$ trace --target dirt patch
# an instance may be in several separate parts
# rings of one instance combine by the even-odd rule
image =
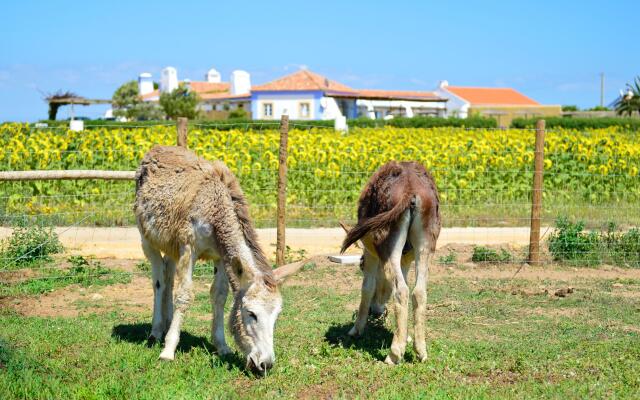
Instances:
[[[151,312],[153,299],[153,289],[149,277],[139,276],[135,276],[129,284],[118,284],[102,287],[91,287],[85,288],[78,285],[72,285],[40,296],[8,298],[0,299],[0,305],[12,308],[21,315],[47,317],[74,317],[80,315],[109,312],[116,309],[126,312]],[[196,282],[195,287],[196,292],[209,290],[205,282]]]
[[[307,264],[307,267],[303,267],[298,273],[288,278],[283,285],[288,286],[302,286],[306,287],[321,286],[328,286],[337,293],[341,294],[345,294],[359,288],[361,284],[361,279],[358,265],[346,264],[338,264],[329,260],[327,255],[313,256]]]
[[[0,307],[12,309],[23,315],[72,317],[85,314],[109,312],[115,308],[132,312],[151,312],[153,292],[149,278],[136,267],[140,260],[100,259],[101,263],[107,268],[131,272],[135,275],[130,283],[99,287],[84,288],[77,285],[69,286],[41,296],[0,298]],[[583,287],[585,280],[621,279],[640,280],[640,269],[625,269],[608,266],[597,269],[589,268],[570,268],[559,266],[533,267],[528,265],[508,264],[494,265],[466,263],[462,265],[451,266],[438,264],[436,257],[430,267],[429,280],[436,282],[453,278],[464,279],[477,284],[483,279],[507,280],[513,278],[535,282],[525,288],[520,285],[488,290],[496,290],[527,297],[536,296],[555,298],[574,295],[567,288]],[[286,280],[285,286],[321,287],[338,294],[347,294],[359,290],[362,280],[358,265],[337,264],[328,260],[327,256],[314,256],[308,265]],[[2,279],[9,284],[38,276],[31,268],[3,273]],[[447,256],[452,250],[461,258],[472,255],[473,245],[450,244],[438,250],[438,254]],[[635,284],[613,286],[612,295],[634,299],[640,298],[640,291]],[[196,279],[195,284],[196,293],[206,292],[210,282],[206,279]],[[67,260],[60,257],[58,265],[62,268],[67,267]],[[359,304],[348,304],[349,309],[356,309]],[[559,281],[554,285],[544,281]],[[409,278],[413,282],[411,270]]]
[[[37,272],[32,269],[21,269],[17,270],[9,271],[4,271],[0,272],[0,282],[10,284],[18,283],[19,282],[30,279],[38,275]]]
[[[526,310],[527,313],[531,312],[536,315],[545,316],[565,318],[570,318],[574,317],[579,314],[581,310],[578,308],[551,308],[537,307],[530,311]]]

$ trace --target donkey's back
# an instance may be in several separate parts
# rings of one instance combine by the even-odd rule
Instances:
[[[204,160],[183,147],[155,146],[145,156],[136,173],[136,198],[134,210],[141,235],[155,247],[173,258],[178,258],[179,244],[192,243],[197,239],[195,229],[201,224],[216,217],[227,217],[225,221],[235,221],[234,208],[229,191],[229,186],[238,186],[234,177],[223,163]],[[212,213],[225,214],[231,215],[212,215]]]
[[[358,203],[358,221],[356,226],[349,232],[343,243],[342,252],[369,233],[373,235],[373,244],[377,247],[386,241],[390,232],[389,228],[397,222],[405,211],[409,211],[412,217],[419,217],[424,229],[424,234],[430,236],[430,241],[434,246],[440,229],[439,196],[433,177],[419,162],[401,162],[391,161],[378,169],[372,176],[363,190]]]

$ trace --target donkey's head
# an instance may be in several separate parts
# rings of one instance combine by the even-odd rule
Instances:
[[[237,345],[245,355],[247,368],[260,375],[264,375],[273,366],[275,359],[273,340],[275,323],[282,309],[282,298],[277,286],[276,278],[271,274],[246,268],[239,259],[235,258],[232,262],[233,271],[238,286],[235,295],[233,307],[230,317],[230,325]]]

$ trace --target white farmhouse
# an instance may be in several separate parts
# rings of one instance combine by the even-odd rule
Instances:
[[[446,99],[438,96],[433,92],[423,91],[392,91],[388,90],[354,89],[308,70],[302,70],[264,84],[252,86],[249,72],[237,70],[232,72],[230,82],[222,82],[219,74],[214,68],[205,75],[206,81],[182,81],[198,94],[201,100],[198,108],[213,117],[218,113],[224,113],[237,109],[245,109],[253,119],[278,119],[285,113],[292,119],[307,120],[332,120],[340,117],[353,118],[361,117],[380,118],[391,116],[408,116],[423,115],[442,116],[446,115]],[[139,80],[141,97],[146,101],[158,101],[160,94],[178,86],[177,73],[173,67],[167,67],[162,72],[162,78],[159,90],[153,90],[150,73],[141,74]]]
[[[365,89],[355,89],[308,70],[303,69],[270,82],[252,86],[250,73],[238,69],[231,73],[230,82],[223,82],[218,71],[212,69],[207,72],[204,82],[184,80],[182,84],[186,85],[200,97],[199,109],[209,118],[225,118],[231,110],[243,109],[254,119],[279,119],[284,113],[294,120],[329,120],[364,117],[374,119],[391,118],[395,116],[411,117],[418,116],[456,117],[463,118],[474,115],[495,117],[501,125],[507,125],[514,117],[530,117],[540,115],[560,115],[560,106],[543,105],[511,88],[490,88],[451,86],[444,80],[435,91],[408,91]],[[179,84],[177,72],[172,66],[162,70],[159,90],[154,90],[150,73],[142,73],[139,78],[140,96],[146,101],[158,101],[161,93],[173,91]]]

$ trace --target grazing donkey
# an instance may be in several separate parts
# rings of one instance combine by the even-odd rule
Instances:
[[[154,299],[151,340],[161,340],[166,333],[164,348],[160,355],[161,360],[173,360],[179,339],[181,325],[186,311],[193,298],[192,277],[194,263],[200,258],[214,261],[215,280],[210,291],[212,310],[212,340],[220,356],[231,352],[225,341],[224,328],[224,308],[230,283],[234,297],[229,323],[236,343],[246,356],[247,369],[263,375],[274,363],[273,337],[274,325],[282,307],[282,300],[277,285],[277,279],[257,241],[257,236],[250,219],[247,204],[238,182],[230,170],[221,162],[208,162],[184,148],[156,146],[146,154],[136,173],[136,198],[134,209],[145,255],[152,264]],[[174,275],[177,281],[175,298],[173,298]]]
[[[358,336],[363,333],[370,307],[374,313],[383,313],[387,302],[393,293],[396,325],[390,353],[384,362],[396,365],[403,359],[408,336],[408,293],[407,275],[412,260],[416,265],[416,283],[412,296],[414,311],[414,348],[421,362],[427,359],[425,335],[426,291],[429,259],[435,249],[441,226],[438,191],[431,175],[418,162],[391,162],[383,165],[370,179],[359,198],[357,225],[348,231],[342,247],[342,252],[360,239],[364,247],[361,267],[364,275],[361,292],[361,300],[356,321],[348,335]]]

